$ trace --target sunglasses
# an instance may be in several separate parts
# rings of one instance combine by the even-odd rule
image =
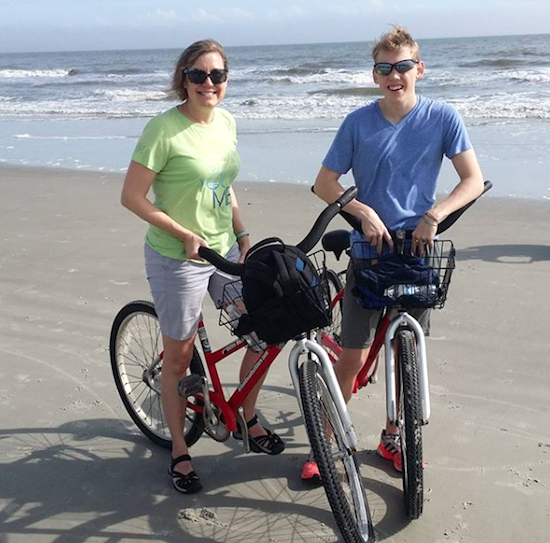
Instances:
[[[411,70],[415,65],[420,62],[412,59],[406,59],[393,64],[384,62],[376,63],[374,65],[374,69],[377,74],[382,76],[386,76],[390,74],[393,68],[395,68],[397,72],[401,74]]]
[[[213,84],[219,84],[224,83],[227,79],[228,75],[228,71],[224,69],[215,69],[208,73],[206,71],[199,69],[193,69],[189,70],[183,70],[183,75],[187,77],[190,82],[194,84],[204,84],[208,76]]]

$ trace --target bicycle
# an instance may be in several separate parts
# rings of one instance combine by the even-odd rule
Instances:
[[[382,295],[387,297],[388,307],[380,322],[367,357],[354,385],[354,393],[368,385],[376,382],[380,351],[383,345],[385,350],[386,408],[388,420],[400,429],[402,453],[402,480],[405,511],[409,519],[417,519],[422,515],[424,501],[422,427],[428,423],[430,415],[430,404],[425,337],[421,324],[407,311],[413,307],[444,308],[455,262],[455,251],[451,241],[434,240],[434,251],[427,251],[426,261],[438,277],[438,288],[433,285],[433,276],[420,276],[415,284],[399,283],[385,285]],[[327,350],[331,359],[334,363],[341,354],[341,323],[342,303],[345,290],[345,271],[338,273],[328,269],[327,279],[330,283],[331,296],[332,325],[318,331],[317,341]],[[346,229],[325,233],[322,240],[323,249],[333,252],[338,260],[344,252],[352,258],[354,268],[360,275],[362,266],[369,267],[371,262],[354,257],[350,244],[350,233]],[[447,230],[476,200],[449,215],[438,227],[438,235]],[[391,234],[395,241],[396,252],[403,254],[406,234],[403,230]],[[341,212],[345,219],[356,229],[361,231],[361,225],[355,217]],[[491,181],[485,181],[483,194],[492,187]],[[421,296],[414,303],[413,296],[419,296],[419,289],[424,289]]]
[[[338,527],[346,543],[369,543],[374,541],[374,529],[356,457],[357,438],[329,357],[310,331],[303,331],[291,338],[294,343],[289,354],[288,365],[305,422],[308,436],[320,467],[328,500]],[[171,439],[163,417],[160,399],[160,381],[162,373],[162,339],[153,304],[146,301],[134,301],[124,306],[116,316],[111,329],[110,342],[111,365],[118,392],[129,415],[146,437],[166,448],[170,447]],[[250,336],[239,337],[221,349],[212,350],[204,323],[201,318],[197,334],[206,364],[207,372],[195,346],[189,373],[178,383],[179,394],[188,398],[184,435],[189,448],[205,433],[217,441],[226,441],[233,432],[240,428],[245,452],[249,452],[247,427],[242,408],[243,400],[281,352],[285,343],[265,345],[257,363],[227,399],[216,365],[252,341]],[[331,220],[357,193],[353,187],[322,211],[308,235],[296,246],[307,254],[319,240]],[[199,255],[226,273],[240,277],[245,274],[245,265],[230,262],[208,248],[200,248]],[[324,275],[324,260],[320,259],[317,265],[322,279],[316,287],[316,295],[324,300],[327,323],[330,316],[329,302]],[[234,293],[229,292],[220,311],[220,324],[230,325],[234,331],[234,316],[227,311],[236,302]],[[326,431],[327,420],[331,425],[330,433]]]

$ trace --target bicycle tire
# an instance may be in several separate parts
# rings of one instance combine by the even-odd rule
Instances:
[[[317,462],[327,497],[338,527],[346,543],[371,543],[375,538],[368,503],[354,450],[350,446],[333,399],[317,363],[312,360],[305,360],[299,368],[299,388],[306,428],[316,463]]]
[[[119,312],[115,318],[111,329],[110,340],[110,361],[116,387],[126,410],[135,424],[145,436],[155,443],[170,450],[172,441],[162,410],[160,391],[160,379],[162,367],[162,337],[155,308],[151,302],[138,300],[127,304]],[[204,431],[202,414],[188,408],[184,428],[185,441],[189,447],[196,443]],[[204,376],[205,371],[199,354],[195,346],[190,367],[190,372]],[[155,363],[152,373],[155,389],[144,379],[144,371]]]
[[[422,415],[418,379],[418,368],[415,337],[411,330],[403,329],[398,331],[397,338],[399,376],[400,388],[400,428],[402,455],[402,474],[404,501],[406,513],[409,519],[417,519],[422,515],[424,496],[423,468],[422,425]]]
[[[328,335],[340,348],[342,344],[341,336],[342,332],[343,295],[336,299],[339,294],[344,288],[344,283],[341,278],[345,272],[338,273],[331,269],[326,269],[326,278],[329,292],[329,296],[331,307],[331,324],[321,330],[322,334]],[[338,357],[337,353],[334,353],[330,343],[321,339],[320,341],[330,357],[334,360]]]

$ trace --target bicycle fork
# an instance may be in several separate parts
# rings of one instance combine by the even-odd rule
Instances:
[[[397,315],[390,324],[386,332],[385,339],[386,394],[387,410],[388,418],[392,424],[397,425],[399,407],[397,398],[396,377],[397,373],[395,356],[393,342],[397,329],[404,326],[414,332],[417,349],[418,378],[421,406],[422,424],[428,424],[430,412],[429,386],[428,379],[427,362],[424,333],[420,324],[408,313],[404,312]]]
[[[324,349],[316,342],[306,338],[303,338],[296,341],[289,355],[289,369],[301,412],[303,413],[303,408],[300,395],[299,376],[299,359],[301,355],[305,355],[311,353],[315,355],[320,366],[328,388],[333,398],[336,407],[351,449],[355,450],[357,445],[357,436],[354,430],[352,422],[331,362],[329,357]]]

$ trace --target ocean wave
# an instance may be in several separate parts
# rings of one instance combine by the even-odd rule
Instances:
[[[550,119],[550,99],[543,101],[537,98],[524,97],[522,100],[517,97],[502,96],[498,99],[472,100],[463,101],[457,100],[448,101],[455,106],[462,116],[475,119],[503,120],[538,119],[544,120]]]
[[[488,70],[461,72],[447,70],[449,71],[428,71],[420,83],[420,85],[428,85],[432,84],[437,86],[452,85],[459,89],[463,88],[482,87],[488,84],[494,84],[497,82],[507,83],[511,82],[534,83],[550,83],[550,70],[545,71],[537,70]]]
[[[170,100],[172,99],[168,92],[161,90],[147,90],[125,89],[110,90],[106,89],[95,90],[93,94],[96,97],[104,97],[110,100],[124,102],[154,102]]]
[[[335,84],[353,84],[359,86],[367,86],[372,83],[372,76],[369,70],[354,71],[328,68],[314,71],[306,70],[303,73],[299,68],[279,69],[280,68],[261,72],[257,70],[241,70],[237,71],[231,75],[233,82],[256,84],[259,82],[270,85],[274,84],[290,84],[302,86],[302,85],[315,84],[325,86]]]
[[[95,101],[66,100],[59,102],[51,101],[27,103],[0,100],[0,119],[6,120],[23,119],[115,119],[151,117],[171,107],[163,92],[154,97],[147,93],[148,99],[135,93]],[[317,119],[340,120],[352,111],[367,104],[375,96],[367,95],[360,95],[353,93],[339,95],[318,93],[310,95],[294,96],[276,96],[243,100],[228,97],[224,102],[224,106],[238,119],[274,119],[313,121]],[[451,104],[466,118],[491,121],[501,121],[521,119],[550,119],[550,95],[543,97],[534,93],[513,94],[501,93],[495,96],[477,95],[446,97],[446,101]]]
[[[283,76],[303,76],[328,73],[327,65],[313,64],[305,64],[298,66],[293,66],[282,68],[277,68],[270,71],[269,74],[272,77]]]
[[[13,137],[17,139],[34,140],[59,140],[63,141],[80,140],[99,140],[101,141],[106,140],[133,139],[128,136],[105,135],[97,136],[37,136],[26,133],[24,134],[15,134]]]
[[[464,62],[459,62],[457,65],[462,68],[476,68],[480,67],[487,68],[509,68],[509,67],[525,65],[525,60],[520,59],[516,58],[492,58],[488,59],[481,59],[473,61]]]
[[[123,68],[117,69],[109,68],[107,69],[101,69],[90,72],[94,74],[122,76],[131,75],[138,75],[143,73],[142,68]]]
[[[377,87],[350,87],[352,88],[328,89],[324,89],[317,91],[310,91],[307,93],[311,95],[320,94],[330,96],[378,96],[382,95],[381,90]]]
[[[69,69],[37,70],[11,69],[4,69],[0,70],[0,78],[8,79],[43,78],[55,78],[71,76],[75,75],[78,72],[71,68]]]
[[[509,79],[514,82],[528,83],[543,84],[547,85],[550,84],[550,71],[546,73],[536,72],[520,71],[516,71],[508,74]]]

